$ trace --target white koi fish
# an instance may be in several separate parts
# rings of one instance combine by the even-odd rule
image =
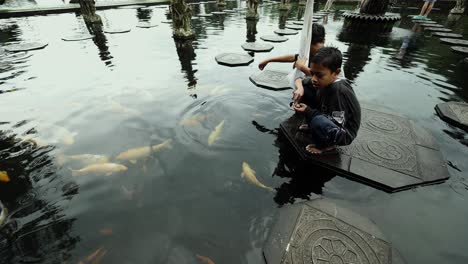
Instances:
[[[270,191],[274,191],[274,189],[270,187],[266,186],[260,182],[258,180],[255,175],[255,171],[245,162],[243,162],[242,165],[242,170],[241,177],[245,178],[248,182],[262,188],[266,189]]]
[[[222,131],[225,121],[226,120],[224,120],[220,122],[211,133],[208,138],[208,145],[211,146],[219,137]]]
[[[126,171],[129,169],[125,166],[120,164],[112,163],[104,163],[100,164],[93,164],[85,167],[79,170],[71,170],[72,172],[72,176],[77,176],[85,174],[104,174],[107,176],[109,176],[116,172]]]
[[[61,155],[57,157],[57,161],[59,165],[72,161],[77,161],[85,165],[96,164],[106,163],[109,162],[109,157],[105,156],[106,155],[90,154],[82,154],[78,155],[71,155],[69,156],[65,155]]]
[[[169,139],[158,145],[148,146],[130,149],[121,153],[117,155],[116,160],[125,161],[125,160],[134,163],[138,160],[148,157],[152,152],[155,152],[160,151],[164,149],[172,149],[172,139]]]

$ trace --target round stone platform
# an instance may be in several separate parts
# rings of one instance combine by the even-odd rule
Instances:
[[[295,30],[287,29],[277,29],[273,32],[279,35],[295,35],[299,33]]]
[[[217,15],[222,15],[226,14],[226,12],[220,11],[214,11],[210,14]]]
[[[424,28],[425,31],[436,32],[452,32],[452,30],[451,29],[441,28],[436,28],[432,27],[430,28]]]
[[[262,71],[252,75],[249,79],[257,86],[263,88],[273,90],[281,90],[292,89],[289,85],[289,81],[287,77],[288,73],[287,72],[268,70],[264,70]]]
[[[361,126],[358,135],[351,145],[338,147],[338,153],[323,156],[311,155],[304,148],[309,144],[314,143],[311,134],[298,131],[298,127],[305,122],[303,116],[295,115],[281,124],[281,130],[302,158],[310,163],[337,173],[341,176],[346,177],[388,192],[395,192],[411,188],[415,186],[442,182],[449,178],[445,160],[440,152],[435,140],[426,130],[417,126],[411,121],[399,116],[363,108]]]
[[[293,24],[297,25],[301,25],[301,26],[305,23],[302,21],[292,21]]]
[[[441,38],[440,41],[442,43],[454,45],[463,46],[468,46],[468,40],[457,39],[447,38]]]
[[[298,30],[302,30],[302,26],[301,25],[289,24],[285,26],[287,29]]]
[[[456,102],[448,102],[442,103],[436,105],[435,109],[439,116],[445,121],[453,125],[463,129],[468,132],[468,104],[464,103]]]
[[[253,57],[247,54],[229,53],[224,53],[215,57],[215,61],[216,60],[218,64],[231,67],[243,66],[247,66],[248,65],[254,61]]]
[[[468,53],[468,47],[454,46],[453,47],[452,45],[451,50],[457,53],[459,53],[467,55]]]
[[[445,26],[437,24],[433,24],[427,23],[428,24],[424,23],[421,23],[420,26],[425,27],[429,27],[442,28]]]
[[[283,36],[273,35],[267,35],[265,36],[261,36],[260,38],[265,41],[272,42],[284,42],[288,40],[288,38]]]
[[[202,17],[210,17],[214,15],[210,13],[211,14],[200,14],[197,16]]]
[[[437,23],[436,21],[426,20],[418,20],[416,19],[411,22],[422,24],[437,24]]]
[[[62,40],[67,41],[79,41],[92,39],[95,36],[88,34],[78,34],[71,36],[67,37],[63,37]]]
[[[6,51],[11,52],[19,52],[36,50],[43,49],[49,44],[47,43],[32,42],[30,43],[26,43],[11,45],[4,48]]]
[[[141,28],[147,28],[145,29],[150,28],[156,27],[158,26],[157,24],[153,24],[148,22],[142,22],[138,23],[136,27]]]
[[[242,44],[242,48],[247,51],[258,52],[267,52],[271,51],[274,47],[272,45],[265,43],[249,42]]]
[[[294,263],[307,264],[365,264],[404,264],[403,260],[397,252],[386,240],[382,232],[368,219],[348,209],[343,208],[326,199],[316,199],[311,201],[287,206],[280,209],[275,222],[266,241],[263,252],[267,264],[290,264]]]
[[[131,29],[129,28],[117,28],[113,29],[108,29],[104,30],[105,33],[112,34],[118,34],[127,33],[131,31]]]
[[[463,36],[461,34],[451,33],[436,32],[431,35],[433,36],[448,38],[463,38]]]

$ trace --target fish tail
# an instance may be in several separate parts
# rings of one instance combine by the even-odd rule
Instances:
[[[167,147],[168,149],[172,149],[173,148],[172,139],[169,139],[167,142]]]
[[[73,177],[77,176],[81,173],[80,172],[79,170],[74,170],[70,168],[67,169],[71,172],[71,173]]]

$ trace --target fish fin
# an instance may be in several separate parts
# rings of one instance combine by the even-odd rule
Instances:
[[[209,257],[198,255],[197,253],[196,257],[201,261],[207,264],[215,264],[213,260],[212,261]]]
[[[137,160],[129,160],[129,162],[135,165],[137,162]]]

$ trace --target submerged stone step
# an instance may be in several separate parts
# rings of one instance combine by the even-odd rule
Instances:
[[[62,40],[67,41],[79,41],[92,39],[94,36],[89,34],[83,33],[85,34],[78,34],[66,37],[63,37]]]
[[[427,23],[428,24],[424,23],[421,23],[420,26],[425,27],[431,27],[438,28],[442,28],[445,26],[437,24],[433,24]]]
[[[427,27],[428,28],[424,28],[424,30],[432,32],[452,32],[452,30],[450,29],[443,28]]]
[[[278,264],[301,263],[308,264],[343,263],[356,264],[360,263],[403,264],[403,260],[397,251],[393,248],[379,228],[370,220],[348,209],[338,206],[332,200],[318,198],[313,200],[284,207],[279,210],[274,224],[269,234],[263,249],[266,264]]]
[[[452,46],[451,49],[453,52],[464,54],[466,54],[464,55],[468,54],[468,47],[454,46]]]
[[[43,49],[47,46],[48,46],[48,43],[32,42],[28,43],[26,43],[16,44],[5,47],[5,50],[9,52],[19,52],[36,50]]]
[[[287,29],[277,29],[273,32],[279,35],[295,35],[299,33],[295,30]]]
[[[265,43],[249,42],[242,44],[242,48],[247,51],[258,52],[267,52],[271,51],[274,47],[272,45]]]
[[[464,37],[460,34],[452,33],[434,32],[436,33],[432,33],[432,37],[433,36],[448,38],[462,38]]]
[[[259,87],[272,90],[281,90],[292,89],[289,85],[289,81],[287,77],[288,76],[288,72],[269,70],[263,70],[249,77],[252,83]]]
[[[459,39],[447,38],[441,38],[440,41],[442,43],[455,45],[462,46],[468,46],[468,40]]]
[[[253,62],[254,58],[251,56],[247,54],[231,53],[222,53],[224,54],[217,55],[215,58],[218,64],[226,66],[234,67],[239,66],[246,66]]]
[[[260,38],[265,41],[272,42],[284,42],[288,40],[288,38],[283,36],[273,35],[267,35],[265,36],[261,36]]]
[[[286,136],[301,158],[315,165],[337,173],[341,176],[363,183],[388,192],[396,192],[417,186],[443,182],[450,177],[443,157],[431,134],[404,117],[363,108],[361,126],[358,135],[351,145],[337,147],[337,154],[321,155],[312,155],[305,150],[306,145],[314,143],[310,133],[305,133],[298,130],[299,126],[305,122],[303,116],[296,114],[281,124],[281,130]]]
[[[287,29],[298,30],[302,30],[302,26],[300,25],[289,24],[285,26]]]
[[[141,28],[151,28],[159,26],[157,24],[153,24],[149,22],[141,22],[139,23],[138,23],[136,27]]]
[[[438,115],[445,121],[453,125],[463,129],[468,132],[468,104],[459,102],[448,102],[444,103],[437,104],[435,108]]]
[[[118,34],[127,33],[131,31],[131,29],[129,28],[108,28],[110,29],[105,29],[104,32],[110,34]]]

